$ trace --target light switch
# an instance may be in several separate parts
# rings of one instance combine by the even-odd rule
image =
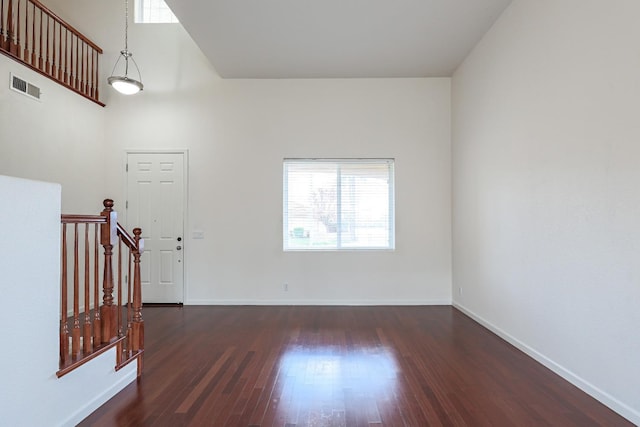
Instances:
[[[205,235],[204,231],[202,230],[194,230],[192,233],[192,238],[195,239],[204,239]]]

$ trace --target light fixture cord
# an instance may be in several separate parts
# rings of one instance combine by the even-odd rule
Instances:
[[[128,50],[128,0],[125,0],[125,50],[129,51]]]
[[[128,54],[129,56],[128,46],[128,0],[125,0],[125,50],[126,54],[125,61],[125,76],[128,76]]]

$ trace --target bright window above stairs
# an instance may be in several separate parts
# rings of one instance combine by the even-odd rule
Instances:
[[[135,23],[175,23],[179,22],[178,20],[164,0],[135,0]]]

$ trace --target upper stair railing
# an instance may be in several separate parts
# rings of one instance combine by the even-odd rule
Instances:
[[[103,53],[102,49],[65,21],[37,0],[0,0],[0,52],[20,62],[35,71],[102,106],[105,106],[99,99],[99,55]]]
[[[144,245],[139,227],[133,230],[133,237],[118,223],[112,200],[105,199],[104,210],[98,215],[61,215],[62,228],[60,346],[60,370],[56,373],[60,377],[115,346],[117,350],[116,371],[137,358],[139,377],[142,371],[142,357],[144,350],[144,323],[142,317],[142,306],[140,260]],[[116,264],[115,273],[113,266],[114,260]]]

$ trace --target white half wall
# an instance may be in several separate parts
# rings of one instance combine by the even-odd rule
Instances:
[[[453,303],[635,423],[640,423],[640,262],[640,129],[638,115],[640,108],[640,27],[637,23],[640,5],[636,0],[587,1],[577,0],[515,0],[457,71],[452,82],[453,134]]]
[[[0,410],[3,425],[20,426],[74,426],[136,378],[136,364],[132,363],[118,372],[114,370],[116,359],[115,348],[59,379],[56,377],[59,357],[60,267],[60,222],[61,186],[54,184],[0,176],[0,197],[4,202],[0,207],[0,223],[3,227],[0,242],[0,263],[2,295],[6,302],[5,307],[0,312],[0,328],[4,341],[12,346],[0,352],[0,364],[3,368],[2,386],[0,390]]]

